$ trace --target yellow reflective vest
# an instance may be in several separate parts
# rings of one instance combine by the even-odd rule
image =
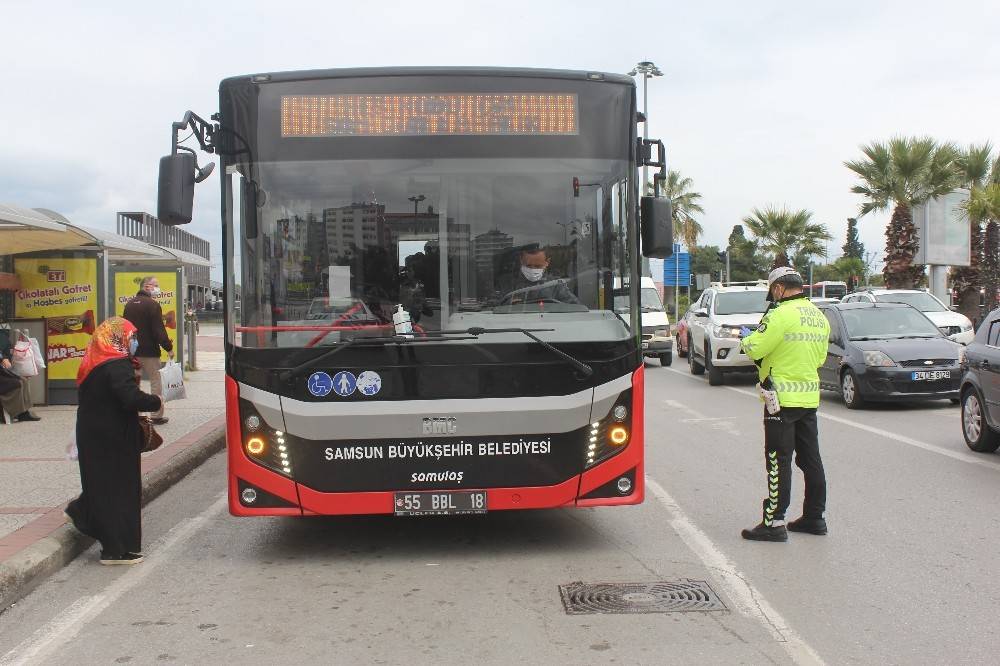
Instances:
[[[758,329],[741,341],[742,350],[759,365],[759,377],[762,382],[770,376],[781,406],[814,408],[819,406],[820,396],[818,369],[826,360],[830,327],[827,318],[805,295],[797,295],[781,301],[764,316]]]

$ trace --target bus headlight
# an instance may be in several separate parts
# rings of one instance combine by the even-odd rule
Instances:
[[[281,430],[276,430],[270,427],[257,411],[253,404],[241,398],[239,402],[240,408],[240,416],[243,427],[243,448],[249,459],[271,470],[286,476],[292,477],[292,453],[289,447],[286,434]]]
[[[585,457],[585,468],[589,468],[613,456],[626,448],[630,439],[632,390],[628,389],[620,394],[614,404],[603,418],[590,424],[587,434]]]

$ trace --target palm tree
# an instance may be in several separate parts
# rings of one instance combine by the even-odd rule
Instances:
[[[887,142],[874,142],[861,148],[866,159],[844,162],[846,166],[860,177],[862,183],[851,188],[852,192],[863,195],[867,200],[860,206],[860,217],[874,211],[883,211],[893,206],[892,218],[886,230],[886,259],[883,271],[886,286],[896,288],[913,288],[923,276],[924,266],[914,266],[913,260],[919,247],[912,219],[912,207],[927,200],[950,192],[960,182],[954,163],[959,151],[951,144],[940,144],[929,138],[894,137]]]
[[[694,219],[693,214],[704,214],[704,210],[698,201],[703,197],[700,193],[692,191],[693,182],[691,178],[682,176],[679,171],[670,169],[661,185],[661,193],[671,200],[674,237],[683,239],[685,245],[690,249],[696,247],[699,238],[703,232],[702,226]],[[647,194],[652,194],[652,183],[647,183]]]
[[[970,236],[970,266],[955,268],[952,275],[953,286],[958,293],[959,311],[973,321],[979,318],[979,289],[983,285],[984,275],[982,268],[983,250],[983,222],[990,219],[988,199],[984,200],[979,193],[991,176],[992,148],[990,142],[979,145],[972,145],[965,151],[957,156],[955,162],[962,185],[970,190],[970,205],[966,206]]]
[[[986,294],[986,311],[992,310],[996,305],[998,288],[1000,288],[1000,224],[1000,165],[1000,157],[995,162],[993,171],[998,180],[973,189],[966,205],[969,220],[987,221],[983,247],[982,276]],[[978,315],[978,299],[975,303],[976,308],[970,310],[974,315]],[[973,316],[969,319],[977,320],[978,316]],[[963,314],[969,315],[963,308]]]
[[[751,215],[743,218],[743,222],[757,239],[759,248],[774,255],[772,268],[789,265],[789,258],[797,255],[826,256],[825,241],[832,239],[824,225],[811,222],[812,213],[804,209],[791,211],[784,207],[780,209],[769,206],[762,209],[754,208]]]

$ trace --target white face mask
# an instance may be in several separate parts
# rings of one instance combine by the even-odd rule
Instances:
[[[525,266],[521,266],[521,271],[524,277],[531,282],[537,282],[542,279],[544,272],[544,268],[533,268]]]
[[[161,295],[161,291],[159,287],[149,287],[146,292],[152,297],[157,297]]]

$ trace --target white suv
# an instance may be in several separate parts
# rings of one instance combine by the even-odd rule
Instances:
[[[908,304],[923,312],[946,337],[962,344],[969,344],[975,337],[972,322],[962,314],[952,311],[943,303],[929,292],[918,289],[868,289],[850,294],[842,299],[842,303],[861,302],[887,302]]]
[[[688,332],[688,360],[691,373],[698,375],[707,372],[710,386],[723,383],[723,373],[729,371],[747,371],[754,367],[753,361],[742,352],[739,343],[739,332],[743,325],[755,330],[768,304],[766,298],[768,289],[765,281],[751,283],[731,283],[727,285],[716,283],[704,291],[701,297],[691,308],[686,316]]]

